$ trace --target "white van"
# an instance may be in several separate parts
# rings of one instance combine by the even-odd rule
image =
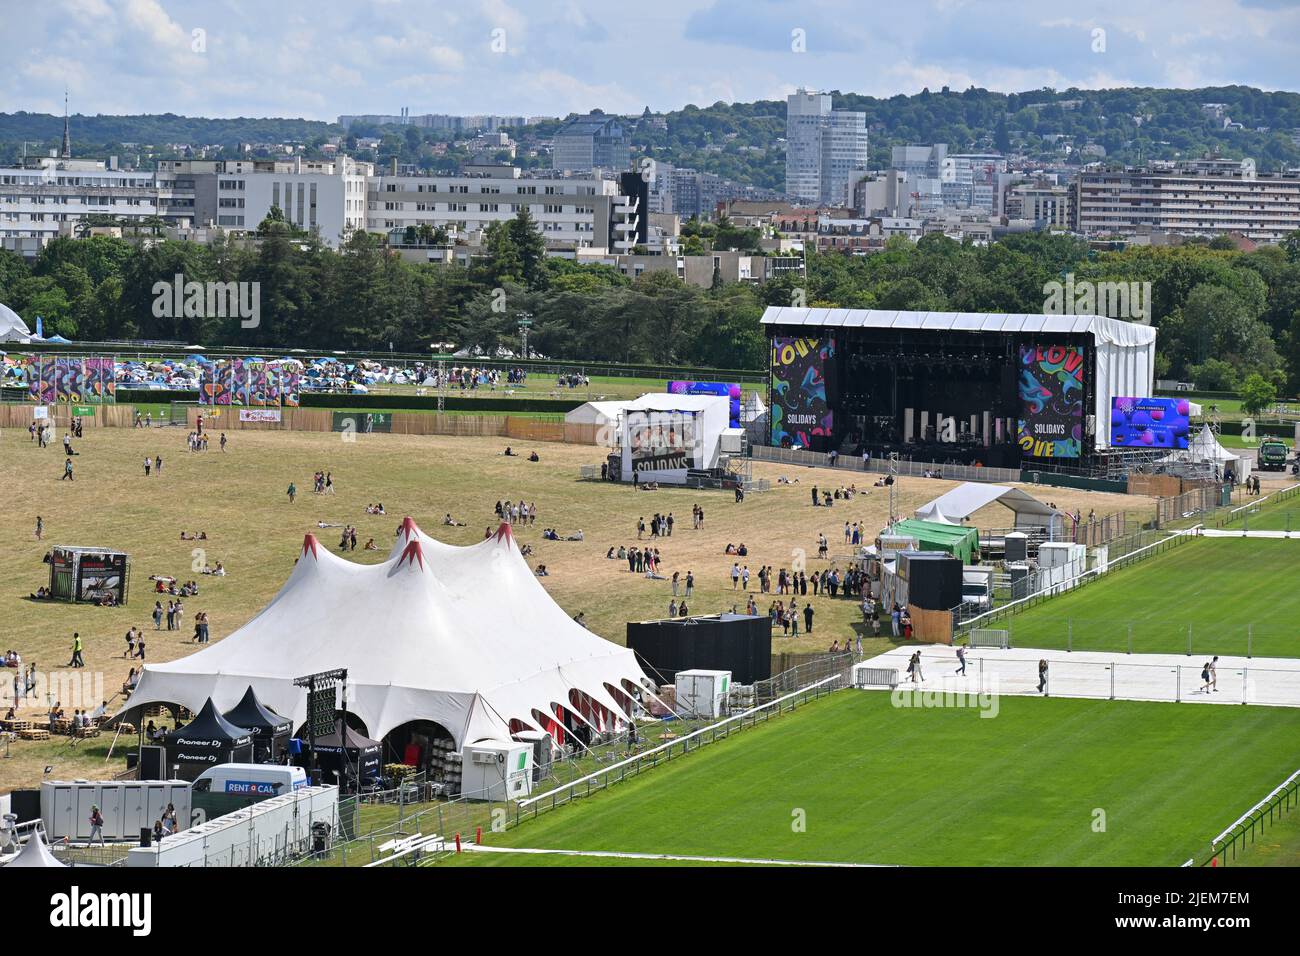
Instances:
[[[265,764],[229,763],[208,769],[193,781],[192,791],[273,797],[309,786],[305,770],[301,767]]]

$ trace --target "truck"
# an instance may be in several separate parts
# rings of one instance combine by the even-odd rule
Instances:
[[[1268,470],[1285,471],[1289,450],[1287,445],[1282,439],[1272,438],[1265,438],[1259,444],[1257,458],[1257,468],[1261,470]]]

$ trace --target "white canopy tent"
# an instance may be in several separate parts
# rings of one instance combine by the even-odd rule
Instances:
[[[30,835],[27,841],[19,852],[6,864],[4,868],[66,868],[67,864],[60,862],[52,853],[46,844],[42,831],[38,827]]]
[[[565,424],[589,424],[601,427],[617,425],[620,413],[631,402],[627,401],[589,401],[565,414]]]
[[[348,705],[376,740],[409,721],[428,720],[443,726],[458,746],[485,739],[509,739],[511,727],[542,730],[564,722],[559,706],[578,723],[587,722],[599,730],[612,729],[628,714],[628,700],[647,680],[632,651],[604,640],[571,619],[551,598],[526,563],[505,523],[494,536],[469,547],[450,546],[428,537],[407,517],[386,562],[362,566],[332,554],[308,533],[295,568],[276,597],[252,620],[223,640],[177,661],[147,666],[123,713],[151,703],[178,703],[197,712],[210,696],[220,710],[235,707],[250,685],[262,703],[300,725],[306,719],[306,693],[292,683],[299,676],[340,667],[348,669]]]
[[[1176,451],[1160,461],[1166,463],[1175,462],[1208,463],[1214,466],[1219,477],[1223,476],[1226,469],[1231,469],[1237,482],[1241,482],[1252,473],[1252,459],[1246,455],[1235,453],[1224,448],[1219,442],[1209,425],[1205,424],[1190,442],[1186,450]]]
[[[28,344],[34,341],[41,341],[33,335],[24,321],[18,314],[4,304],[0,302],[0,343],[9,343]]]
[[[918,519],[956,524],[966,521],[977,511],[994,502],[1004,505],[1015,514],[1015,526],[1050,526],[1053,517],[1059,513],[1022,490],[1006,486],[966,482],[915,510],[914,514]]]

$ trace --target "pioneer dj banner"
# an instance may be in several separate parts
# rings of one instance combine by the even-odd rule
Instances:
[[[821,451],[830,446],[833,429],[833,416],[827,397],[827,371],[834,357],[834,339],[822,339],[777,337],[773,339],[771,362],[771,441],[773,445],[783,447],[799,446]]]
[[[1024,454],[1030,457],[1079,458],[1082,450],[1084,390],[1084,354],[1080,348],[1054,345],[1050,346],[1022,346],[1019,351],[1020,363],[1019,391],[1022,408],[1018,424],[1018,442]]]

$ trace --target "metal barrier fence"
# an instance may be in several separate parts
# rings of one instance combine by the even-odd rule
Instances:
[[[1218,655],[1251,658],[1285,657],[1294,645],[1296,627],[1286,620],[1250,621],[1229,625],[1207,623],[1185,619],[1138,620],[1122,617],[1070,616],[1046,619],[1038,617],[1031,621],[1009,621],[1004,626],[1011,634],[1013,647],[1057,648],[1068,651],[1093,651],[1132,654],[1148,653]]]
[[[1156,529],[1139,530],[1108,544],[1108,562],[1105,570],[1095,568],[1063,583],[1056,583],[988,611],[973,614],[967,613],[965,604],[953,609],[955,628],[962,631],[975,627],[987,627],[1037,605],[1057,595],[1092,583],[1109,573],[1125,566],[1165,552],[1195,538],[1198,527],[1172,532],[1163,532]]]
[[[857,658],[853,652],[833,655],[826,655],[814,660],[798,665],[771,678],[754,682],[754,701],[756,705],[766,704],[782,696],[838,675],[847,683],[851,674],[851,669]]]
[[[751,457],[758,460],[799,466],[833,468],[840,470],[881,474],[893,474],[900,477],[926,477],[937,472],[939,477],[952,480],[990,482],[1020,482],[1021,470],[945,463],[904,460],[894,461],[873,457],[864,462],[860,456],[838,456],[833,466],[829,453],[814,452],[803,449],[789,449],[766,445],[750,445]]]
[[[1214,528],[1225,528],[1240,525],[1243,531],[1248,531],[1253,527],[1257,530],[1300,530],[1300,512],[1274,510],[1275,506],[1300,495],[1300,484],[1294,484],[1217,515],[1213,523]]]
[[[1050,696],[1107,700],[1116,699],[1179,703],[1202,700],[1217,704],[1300,707],[1300,666],[1284,666],[1292,662],[1276,660],[1237,666],[1218,665],[1212,689],[1206,691],[1202,671],[1207,657],[1195,657],[1185,664],[1171,656],[1166,662],[1109,657],[1092,660],[1068,655],[1065,651],[1014,650],[982,652],[968,663],[980,694],[1038,694],[1040,660],[1049,661],[1046,693]],[[919,687],[919,691],[938,694],[970,690],[966,679],[950,678],[946,674]]]
[[[800,705],[827,695],[848,685],[843,677],[837,674],[802,689],[723,720],[543,794],[520,802],[516,806],[512,824],[517,825],[527,818],[534,818],[541,813],[608,788],[614,784],[697,750],[703,746],[796,709]]]
[[[1289,812],[1300,806],[1300,770],[1296,770],[1286,781],[1210,842],[1210,853],[1200,862],[1200,866],[1225,866],[1237,860],[1238,855],[1252,845]],[[1195,857],[1187,862],[1184,866],[1193,865]]]

